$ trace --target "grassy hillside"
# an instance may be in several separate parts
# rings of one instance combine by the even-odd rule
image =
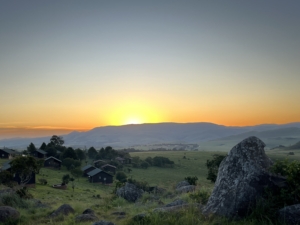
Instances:
[[[149,200],[152,197],[148,194],[144,194],[144,197],[136,203],[129,203],[123,199],[119,198],[112,198],[111,194],[114,189],[114,185],[110,186],[89,183],[86,178],[83,177],[75,181],[75,188],[73,193],[70,183],[67,190],[58,190],[51,187],[51,185],[61,183],[61,179],[64,174],[69,173],[64,168],[61,170],[55,170],[43,168],[37,176],[37,182],[36,187],[29,190],[35,199],[39,199],[42,203],[47,204],[50,208],[35,208],[31,207],[25,208],[18,208],[21,214],[21,218],[18,224],[50,224],[56,225],[61,224],[66,225],[75,224],[75,216],[81,214],[86,208],[92,208],[95,212],[99,219],[103,219],[112,221],[119,225],[128,224],[128,219],[139,213],[150,212],[155,208],[160,206],[158,202]],[[179,195],[174,192],[174,186],[186,176],[198,176],[198,189],[212,190],[213,186],[206,178],[207,170],[205,164],[206,160],[211,158],[216,152],[207,152],[197,151],[191,152],[175,151],[167,152],[139,152],[130,154],[133,156],[137,156],[143,159],[147,157],[162,156],[168,157],[175,162],[175,166],[172,168],[149,167],[148,169],[141,169],[129,167],[133,170],[129,174],[126,166],[123,169],[127,176],[140,181],[147,181],[150,185],[157,186],[167,189],[167,193],[172,193],[171,198],[164,195],[160,196],[160,200],[165,204],[170,202],[178,198],[182,198],[188,201],[192,201],[187,194]],[[64,203],[70,204],[76,211],[74,215],[71,215],[59,221],[52,221],[47,217],[50,213]],[[287,157],[286,152],[274,151],[268,151],[268,155],[274,159],[283,158]],[[125,219],[119,219],[114,215],[110,214],[116,211],[123,211],[127,213]],[[38,183],[38,178],[44,178],[48,180],[48,185],[42,185]],[[215,222],[204,221],[197,219],[198,223],[186,223],[189,224],[214,224]],[[291,159],[300,160],[300,151],[291,156],[287,156]],[[0,160],[1,165],[6,160]],[[79,224],[92,224],[90,222]],[[236,224],[238,223],[226,223],[229,224]],[[247,224],[242,222],[238,224]]]

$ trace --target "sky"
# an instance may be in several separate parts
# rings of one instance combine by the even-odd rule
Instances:
[[[142,123],[176,122],[180,123],[199,122],[209,122],[231,126],[240,126],[270,123],[280,124],[300,121],[300,25],[300,1],[265,0],[191,1],[164,0],[142,1],[121,0],[117,1],[28,1],[0,0],[0,137],[35,135],[58,132],[57,134],[68,132],[72,130],[87,130],[100,126]]]

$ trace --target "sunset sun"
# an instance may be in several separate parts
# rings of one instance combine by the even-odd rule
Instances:
[[[128,118],[125,122],[125,124],[141,124],[142,123],[141,119],[134,117],[132,118]]]

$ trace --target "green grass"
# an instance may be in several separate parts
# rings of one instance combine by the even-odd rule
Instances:
[[[29,190],[35,199],[39,199],[43,203],[48,204],[50,208],[36,208],[32,207],[26,208],[17,208],[21,214],[21,218],[17,224],[33,224],[68,225],[75,224],[75,216],[81,214],[86,208],[92,208],[100,220],[102,219],[112,221],[119,225],[126,224],[144,224],[139,222],[133,222],[129,219],[139,213],[151,213],[154,208],[160,207],[158,201],[154,201],[151,195],[145,193],[142,199],[135,203],[129,203],[121,198],[113,197],[114,184],[111,186],[89,183],[87,179],[83,177],[76,179],[74,193],[70,183],[67,190],[60,190],[52,188],[51,185],[61,183],[61,179],[64,174],[69,173],[66,169],[58,170],[42,168],[40,172],[36,177],[36,187]],[[188,176],[198,176],[197,184],[198,197],[202,198],[202,190],[212,191],[213,183],[206,179],[207,173],[207,169],[205,165],[207,159],[211,159],[213,154],[219,153],[226,154],[226,152],[200,151],[171,151],[159,152],[155,152],[139,152],[131,153],[131,156],[139,156],[142,160],[147,157],[162,156],[167,157],[176,163],[173,168],[168,168],[150,167],[146,169],[135,168],[129,167],[133,170],[128,174],[126,165],[124,171],[128,177],[141,181],[146,181],[152,186],[158,186],[166,189],[168,193],[172,193],[172,198],[168,197],[167,194],[160,196],[160,201],[166,204],[177,198],[181,198],[193,203],[193,201],[188,194],[179,195],[174,192],[174,186]],[[153,215],[149,224],[176,224],[180,224],[184,225],[191,224],[205,224],[209,225],[218,224],[238,225],[249,224],[259,224],[256,220],[234,221],[228,221],[220,218],[206,219],[200,216],[200,213],[193,209],[188,209],[178,220],[178,215],[169,214],[162,216]],[[66,203],[71,205],[75,210],[75,214],[63,218],[59,221],[53,221],[47,218],[50,213],[61,205]],[[273,159],[282,159],[286,158],[300,160],[300,151],[294,151],[295,155],[287,156],[288,151],[267,151],[267,155]],[[126,212],[126,219],[118,220],[116,216],[110,214],[116,211],[122,211]],[[37,180],[42,177],[48,181],[48,185],[41,185]],[[6,160],[1,159],[0,164],[3,164]],[[91,224],[91,222],[79,224]],[[261,224],[273,224],[265,222]],[[102,198],[97,198],[98,194]]]

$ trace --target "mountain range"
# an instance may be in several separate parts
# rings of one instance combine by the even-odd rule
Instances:
[[[277,145],[283,145],[288,146],[293,144],[300,140],[300,123],[293,123],[277,125],[278,124],[265,124],[253,126],[243,126],[245,127],[219,125],[211,123],[159,123],[155,124],[135,124],[119,126],[111,126],[97,127],[91,130],[84,132],[79,132],[75,131],[63,136],[66,146],[86,148],[93,146],[99,148],[107,146],[111,146],[116,149],[121,148],[130,148],[153,149],[154,146],[159,147],[171,145],[171,146],[182,145],[196,144],[198,150],[211,150],[212,148],[216,150],[222,150],[231,146],[245,138],[251,136],[256,136],[260,138],[266,143],[267,147],[271,148]],[[9,148],[24,149],[32,142],[38,147],[44,142],[48,144],[50,136],[46,137],[30,138],[16,138],[0,140],[0,147],[4,146]]]

